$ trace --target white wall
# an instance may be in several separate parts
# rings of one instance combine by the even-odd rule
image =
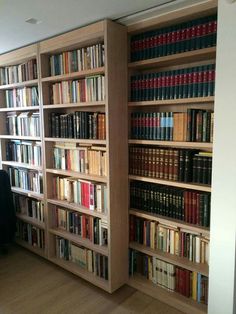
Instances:
[[[212,205],[211,216],[210,273],[209,306],[209,314],[233,314],[235,309],[233,310],[235,293],[235,283],[236,229],[236,3],[230,4],[225,0],[218,0],[218,27],[217,50],[216,83],[215,120],[215,127],[213,169],[213,182]]]

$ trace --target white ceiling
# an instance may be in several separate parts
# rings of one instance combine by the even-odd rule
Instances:
[[[14,49],[67,31],[105,18],[116,19],[134,13],[168,2],[173,2],[170,0],[0,0],[0,53],[6,52]],[[43,22],[37,25],[32,25],[24,21],[30,18],[35,18]]]

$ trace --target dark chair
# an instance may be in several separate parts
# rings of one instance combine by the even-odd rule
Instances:
[[[11,188],[10,181],[7,172],[3,170],[0,170],[0,247],[1,251],[7,251],[7,245],[11,243],[13,241],[16,229],[16,219]]]

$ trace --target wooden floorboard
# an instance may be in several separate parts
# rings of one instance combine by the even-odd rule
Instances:
[[[49,262],[18,246],[12,246],[6,256],[0,255],[0,314],[76,314],[80,313],[85,314],[107,313],[118,314],[136,313],[155,314],[180,314],[182,313],[159,301],[139,292],[128,286],[123,287],[111,295],[95,287],[70,273],[65,271]]]

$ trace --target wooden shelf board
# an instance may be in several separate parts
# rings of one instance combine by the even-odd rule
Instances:
[[[45,223],[33,218],[23,214],[16,213],[16,217],[21,220],[36,226],[37,227],[41,229],[45,229]]]
[[[102,278],[100,278],[96,276],[92,273],[88,272],[88,271],[83,269],[78,265],[70,261],[65,261],[65,260],[54,257],[50,257],[49,260],[57,265],[74,274],[80,277],[85,280],[89,281],[92,284],[99,287],[108,292],[110,292],[109,287],[109,281],[107,281]]]
[[[85,247],[96,252],[106,256],[108,256],[108,247],[94,244],[90,241],[88,239],[84,239],[78,235],[62,230],[58,228],[52,228],[54,229],[49,229],[49,232],[52,234],[59,236],[68,240],[80,246]]]
[[[174,307],[187,314],[191,313],[192,314],[203,314],[207,313],[207,306],[203,304],[200,304],[195,301],[180,294],[175,292],[169,291],[152,283],[151,281],[142,276],[137,274],[129,278],[128,285],[140,291],[169,305]]]
[[[29,136],[25,136],[9,135],[0,135],[0,139],[5,139],[20,140],[26,140],[39,141],[42,139],[39,137]]]
[[[74,211],[77,211],[81,213],[95,217],[97,217],[102,219],[105,221],[107,221],[107,216],[102,213],[96,212],[98,211],[93,211],[86,208],[75,203],[69,203],[66,201],[59,200],[53,199],[47,199],[47,202],[54,205],[59,206],[66,207],[64,208],[70,209]]]
[[[74,143],[84,144],[99,145],[106,145],[106,140],[99,140],[85,139],[61,138],[46,137],[43,139],[47,142],[57,142]]]
[[[25,190],[21,188],[16,187],[12,186],[14,187],[11,187],[12,192],[27,196],[33,198],[40,200],[43,200],[44,199],[44,195],[42,194],[27,190]]]
[[[2,161],[2,164],[5,165],[14,167],[23,168],[30,169],[38,171],[42,171],[42,167],[40,166],[36,166],[24,163],[17,162],[13,161]]]
[[[161,106],[178,105],[199,104],[214,103],[214,96],[210,96],[208,97],[200,97],[190,98],[176,99],[162,100],[146,101],[128,102],[128,106],[131,107],[153,106]]]
[[[184,222],[171,218],[158,215],[154,213],[149,213],[141,210],[135,209],[130,209],[128,213],[138,217],[154,221],[156,221],[162,224],[166,225],[170,227],[178,228],[186,230],[190,230],[188,231],[191,232],[202,234],[203,236],[210,237],[210,230],[209,228],[191,224]]]
[[[143,253],[147,255],[152,256],[171,264],[193,271],[201,273],[203,275],[208,277],[209,273],[209,267],[207,264],[195,263],[190,261],[186,258],[185,257],[181,257],[167,253],[163,252],[159,250],[154,250],[150,248],[140,244],[133,242],[129,244],[129,247],[133,249]]]
[[[43,108],[44,109],[51,109],[68,108],[73,108],[90,107],[105,106],[105,101],[96,101],[94,102],[85,102],[73,103],[55,104],[44,105]]]
[[[23,247],[36,254],[41,256],[42,257],[46,258],[46,255],[45,250],[37,247],[32,246],[26,242],[20,239],[17,239],[16,237],[15,241],[17,244]]]
[[[140,176],[133,175],[129,175],[129,179],[131,180],[135,180],[140,181],[147,182],[164,185],[182,188],[190,189],[194,190],[207,192],[211,192],[211,188],[210,186],[194,184],[192,183],[182,183],[184,182],[165,180],[152,178]]]
[[[34,79],[36,80],[32,80],[16,83],[11,84],[3,85],[0,86],[0,90],[4,90],[8,89],[19,88],[27,86],[37,86],[38,84],[38,79]]]
[[[64,80],[68,80],[73,79],[96,75],[105,73],[105,67],[100,67],[94,69],[86,70],[78,72],[73,72],[71,73],[54,76],[42,78],[41,82],[56,82]]]
[[[207,48],[180,53],[151,59],[143,60],[129,63],[128,66],[131,69],[149,69],[157,67],[177,65],[206,60],[209,59],[214,59],[216,56],[216,47],[209,47],[211,48]]]
[[[54,174],[62,175],[71,177],[75,177],[75,178],[88,180],[100,182],[106,183],[107,182],[107,178],[105,177],[93,175],[85,174],[73,171],[66,170],[52,169],[46,169],[46,172]]]
[[[19,111],[39,111],[39,106],[29,106],[27,107],[15,107],[7,108],[3,107],[5,108],[0,108],[0,112],[10,112],[14,111],[12,112]]]
[[[184,148],[199,149],[203,149],[212,150],[213,146],[213,144],[212,143],[198,142],[189,142],[167,141],[149,140],[130,139],[128,142],[130,144],[149,145],[157,145],[162,146],[177,147]]]

